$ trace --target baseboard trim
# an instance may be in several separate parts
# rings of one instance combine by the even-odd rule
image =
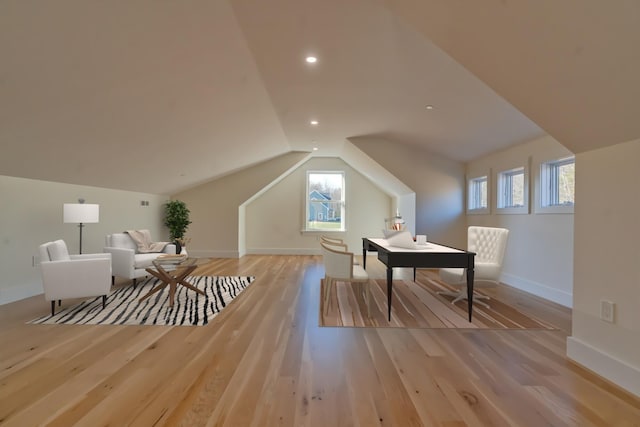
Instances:
[[[188,255],[192,257],[205,258],[239,258],[239,251],[227,251],[205,250],[189,250]]]
[[[571,360],[620,387],[633,394],[640,397],[640,369],[630,365],[574,337],[567,337],[567,355]]]
[[[5,288],[0,288],[0,305],[3,305],[34,296],[44,294],[44,291],[41,283],[33,283],[30,284]]]
[[[573,304],[573,298],[572,294],[552,288],[546,285],[539,283],[510,274],[504,272],[501,276],[501,282],[513,287],[546,299],[554,302],[569,308],[572,308]]]
[[[253,248],[251,249],[247,249],[246,254],[253,255],[320,255],[320,249],[312,248]]]

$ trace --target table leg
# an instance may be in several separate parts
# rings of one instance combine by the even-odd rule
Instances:
[[[468,317],[470,323],[472,320],[473,292],[474,282],[474,269],[475,268],[471,267],[467,269],[467,286],[468,296],[467,294],[468,300]]]
[[[174,306],[174,300],[175,294],[177,287],[177,281],[172,279],[169,286],[169,306],[172,307]]]
[[[162,283],[158,284],[138,301],[142,301],[164,288],[164,287],[169,286],[169,306],[173,308],[177,285],[180,284],[205,296],[206,296],[206,293],[187,282],[185,278],[196,269],[196,266],[189,266],[184,268],[179,268],[176,270],[172,270],[169,272],[160,267],[156,270],[152,269],[145,269],[148,273],[159,279]]]
[[[157,285],[153,288],[146,294],[139,299],[139,301],[142,301],[159,291],[168,285],[169,280],[168,278],[164,278],[160,276],[155,276],[158,277],[161,281],[161,283]]]
[[[199,289],[185,280],[183,280],[179,282],[179,283],[188,288],[202,295],[206,296],[206,293],[200,289]]]
[[[392,267],[388,267],[387,270],[387,288],[388,310],[388,319],[390,322],[391,318],[391,314],[392,294],[392,281],[393,271]]]
[[[366,269],[366,261],[367,249],[363,244],[363,269]]]

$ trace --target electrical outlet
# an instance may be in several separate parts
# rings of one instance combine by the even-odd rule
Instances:
[[[615,315],[615,303],[610,301],[605,300],[601,300],[600,315],[601,319],[608,322],[614,323]]]
[[[40,265],[40,257],[37,255],[33,255],[32,258],[32,267],[36,267]]]

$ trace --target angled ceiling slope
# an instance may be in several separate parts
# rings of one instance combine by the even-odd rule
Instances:
[[[229,4],[225,1],[199,2],[187,5],[180,2],[81,2],[63,1],[39,3],[15,1],[0,2],[0,142],[2,147],[0,174],[160,194],[169,194],[226,173],[287,152],[290,148]]]
[[[161,194],[171,194],[293,150],[310,151],[315,144],[319,155],[337,155],[347,138],[367,136],[414,144],[461,162],[539,136],[543,130],[489,87],[431,41],[431,35],[406,23],[403,12],[385,7],[385,0],[327,0],[320,2],[293,0],[226,0],[189,4],[143,0],[136,2],[82,2],[66,0],[43,4],[13,1],[0,2],[0,143],[0,174]],[[441,17],[420,3],[401,2],[422,19],[447,22],[448,6],[440,6]],[[312,52],[320,58],[315,68],[307,68],[303,57]],[[310,119],[319,119],[319,127],[309,127]],[[426,103],[435,105],[432,111],[425,110]]]
[[[593,0],[488,1],[478,2],[465,2],[441,0],[384,0],[388,8],[431,40],[569,149],[577,153],[640,138],[640,86],[638,78],[640,74],[640,2],[632,0],[609,1]]]
[[[423,35],[388,10],[380,0],[326,0],[319,2],[292,0],[274,0],[267,2],[252,0],[233,0],[231,3],[283,128],[292,146],[300,150],[318,149],[316,155],[337,156],[344,141],[352,137],[378,137],[419,146],[459,161],[466,161],[495,150],[541,136],[541,129]],[[305,55],[316,55],[319,61],[311,65],[304,62]],[[310,125],[311,120],[319,120],[319,126]],[[428,104],[434,105],[433,111],[425,109]]]

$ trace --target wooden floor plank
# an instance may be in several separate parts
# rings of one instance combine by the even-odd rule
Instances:
[[[50,307],[41,295],[0,307],[0,426],[48,425],[217,426],[514,426],[640,426],[640,400],[566,359],[566,339],[571,329],[571,310],[505,286],[482,291],[526,314],[558,328],[554,330],[474,330],[390,328],[386,316],[386,268],[373,257],[367,261],[367,271],[377,285],[371,287],[372,305],[379,307],[370,319],[362,310],[363,296],[345,288],[331,302],[360,308],[347,321],[364,322],[385,327],[320,327],[322,262],[320,256],[285,256],[269,255],[213,260],[196,271],[203,275],[253,275],[257,280],[206,326],[192,327],[76,325],[32,325],[25,323],[47,313]],[[408,302],[394,307],[394,326],[429,316],[425,309]],[[413,280],[412,269],[395,269],[394,280]],[[418,270],[417,282],[433,279],[433,271]]]

